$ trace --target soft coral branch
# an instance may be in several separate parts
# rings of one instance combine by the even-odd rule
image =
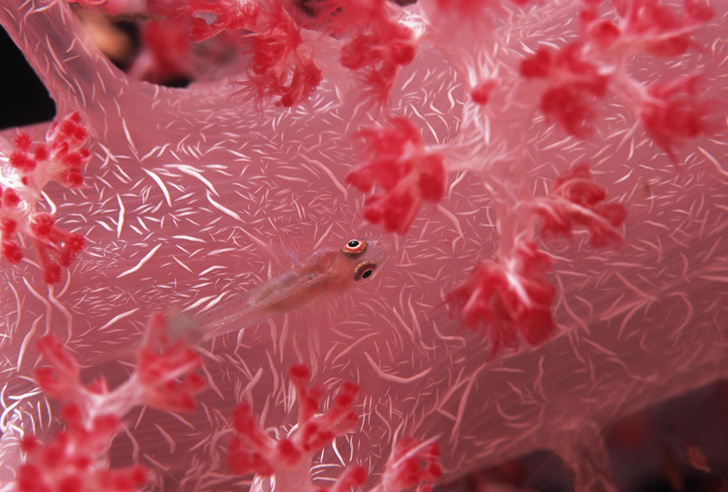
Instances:
[[[193,371],[201,366],[201,360],[185,340],[173,333],[174,328],[184,324],[186,320],[161,314],[152,316],[148,324],[145,341],[139,352],[137,369],[125,383],[110,392],[104,378],[85,386],[81,381],[79,365],[67,348],[52,335],[47,335],[38,340],[38,350],[51,367],[35,368],[34,377],[39,387],[50,397],[63,403],[62,416],[68,427],[44,444],[34,437],[27,437],[22,444],[27,457],[19,472],[18,489],[22,492],[74,491],[87,492],[102,490],[113,492],[129,492],[140,489],[147,481],[146,470],[139,465],[117,470],[109,468],[108,451],[115,436],[122,429],[121,420],[133,407],[144,404],[166,410],[181,411],[194,409],[193,396],[204,388],[205,381]]]
[[[39,387],[50,396],[63,402],[76,404],[91,416],[100,412],[124,415],[134,406],[145,404],[161,409],[177,411],[191,411],[195,406],[193,396],[205,388],[205,382],[195,371],[202,366],[202,360],[187,340],[173,334],[174,327],[182,323],[178,315],[155,314],[151,316],[147,324],[145,341],[137,354],[137,367],[129,379],[113,391],[109,391],[103,378],[86,387],[81,382],[78,364],[66,347],[51,335],[43,336],[38,343],[39,351],[52,367],[37,367],[33,374]]]
[[[673,162],[678,163],[674,148],[701,134],[710,133],[712,125],[708,120],[709,104],[699,101],[697,88],[700,74],[692,75],[666,83],[654,84],[647,89],[646,96],[638,107],[637,116],[641,124],[654,141],[666,151]]]
[[[358,385],[348,382],[343,383],[330,409],[322,414],[317,414],[323,393],[322,389],[316,386],[309,388],[310,371],[301,365],[290,368],[289,375],[296,391],[299,410],[299,420],[297,428],[290,437],[285,437],[277,440],[267,434],[257,425],[250,406],[243,401],[233,412],[233,425],[237,433],[231,442],[228,455],[228,463],[233,472],[240,474],[255,473],[261,476],[277,475],[279,480],[292,470],[302,467],[308,467],[313,453],[331,444],[335,438],[345,434],[354,428],[358,419],[352,408],[361,389]]]
[[[584,0],[585,6],[580,16],[582,39],[557,50],[541,48],[522,62],[520,72],[525,79],[539,79],[545,81],[540,104],[541,111],[572,135],[583,138],[589,136],[596,111],[594,105],[611,91],[631,108],[646,131],[676,162],[674,147],[709,130],[705,120],[708,105],[699,102],[695,88],[698,75],[694,74],[676,81],[647,84],[638,81],[629,74],[629,61],[640,52],[667,58],[681,56],[694,44],[692,34],[713,16],[712,11],[708,5],[695,0],[684,0],[682,12],[678,15],[674,9],[655,0],[627,0],[614,2],[614,20],[600,16],[601,0]]]
[[[64,407],[62,413],[67,425],[65,430],[55,435],[48,443],[44,444],[32,436],[24,439],[21,446],[26,455],[25,463],[19,468],[17,486],[19,492],[96,492],[100,490],[111,492],[129,492],[140,490],[147,482],[147,471],[140,464],[118,469],[108,469],[106,454],[111,442],[122,426],[115,415],[99,415],[90,419],[83,419],[81,410],[72,403]]]
[[[599,67],[585,58],[584,47],[581,43],[573,42],[555,53],[543,47],[521,63],[520,71],[522,76],[528,79],[543,79],[547,81],[547,86],[541,96],[540,108],[543,113],[554,118],[559,125],[571,134],[580,137],[587,137],[591,131],[591,126],[595,113],[594,104],[606,95],[609,81],[609,77],[599,72]]]
[[[40,264],[43,282],[53,284],[60,281],[63,268],[69,267],[85,246],[85,239],[79,234],[66,231],[56,224],[56,219],[49,213],[36,211],[36,203],[42,198],[42,192],[49,182],[56,181],[73,189],[83,186],[83,169],[90,158],[90,152],[86,146],[89,136],[88,130],[82,122],[79,114],[74,112],[51,125],[46,135],[46,143],[36,143],[28,133],[18,133],[13,140],[14,150],[7,158],[8,165],[0,176],[0,208],[0,257],[10,264],[18,264],[22,259],[21,237],[27,237],[34,248]]]
[[[295,389],[298,406],[298,424],[284,437],[277,439],[266,433],[257,423],[249,404],[243,402],[233,411],[233,426],[235,434],[229,445],[227,463],[233,472],[239,474],[256,473],[255,484],[273,475],[271,490],[310,492],[344,492],[361,485],[366,481],[366,471],[359,465],[349,466],[331,487],[316,487],[310,477],[310,464],[313,454],[332,444],[337,437],[345,435],[355,427],[358,417],[353,408],[361,387],[351,382],[343,382],[327,412],[319,413],[320,403],[325,393],[321,387],[309,384],[311,374],[307,366],[297,365],[290,368],[289,375]],[[397,492],[421,483],[435,481],[441,474],[438,445],[432,440],[423,442],[406,436],[397,443],[389,459],[380,484],[371,492]]]
[[[551,259],[532,242],[519,237],[510,253],[493,261],[482,261],[476,265],[470,277],[445,298],[452,314],[458,314],[463,325],[478,331],[483,331],[492,344],[491,357],[496,356],[501,347],[518,348],[519,337],[529,345],[540,345],[549,338],[557,328],[550,308],[556,291],[548,278]],[[588,163],[581,163],[554,179],[549,195],[530,199],[519,203],[515,210],[527,217],[526,223],[531,223],[534,216],[541,220],[541,238],[546,239],[554,235],[570,238],[575,227],[584,226],[589,232],[591,246],[602,247],[620,242],[622,238],[619,229],[626,218],[627,212],[624,206],[618,203],[602,203],[606,198],[606,190],[593,181]]]
[[[342,66],[357,73],[364,88],[364,95],[382,109],[387,108],[391,91],[401,68],[412,62],[415,56],[419,39],[418,30],[398,19],[399,10],[386,0],[323,0],[317,4],[318,18],[320,23],[342,40],[340,55],[340,62]]]
[[[314,60],[311,48],[304,43],[302,28],[283,6],[270,4],[265,8],[250,9],[236,19],[235,27],[243,27],[251,32],[245,36],[247,43],[246,50],[250,56],[250,68],[245,79],[231,81],[231,85],[237,89],[233,93],[234,98],[245,101],[252,100],[259,109],[265,101],[273,100],[276,105],[288,108],[297,106],[310,98],[323,79],[322,71]]]
[[[404,490],[419,484],[417,491],[422,492],[430,490],[429,486],[419,485],[423,482],[432,482],[440,478],[442,474],[442,469],[439,463],[440,452],[437,443],[432,440],[423,441],[410,437],[405,437],[397,442],[387,463],[380,487],[374,488],[374,492],[380,491],[385,492]]]

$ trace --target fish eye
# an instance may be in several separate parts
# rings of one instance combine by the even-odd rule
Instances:
[[[365,240],[351,239],[347,244],[342,247],[342,253],[347,256],[353,258],[357,257],[361,255],[365,252],[367,248],[367,244]]]
[[[363,261],[358,263],[354,271],[354,280],[357,281],[371,277],[371,276],[376,268],[376,264],[370,261]]]

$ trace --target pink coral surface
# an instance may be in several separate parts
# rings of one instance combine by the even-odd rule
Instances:
[[[340,298],[323,301],[212,341],[201,349],[209,389],[196,396],[197,408],[185,414],[143,407],[126,414],[108,455],[119,469],[141,463],[149,472],[150,487],[165,490],[245,490],[256,483],[233,474],[225,463],[234,407],[245,400],[268,435],[285,435],[296,422],[288,370],[294,364],[305,364],[330,396],[346,380],[361,386],[357,427],[314,458],[312,477],[321,485],[333,483],[352,462],[363,466],[373,487],[404,436],[411,447],[437,439],[444,480],[545,447],[562,457],[577,490],[613,490],[600,432],[616,417],[727,376],[728,246],[726,242],[728,163],[722,105],[727,98],[726,3],[714,2],[710,21],[698,2],[669,2],[670,16],[653,0],[590,2],[573,1],[452,3],[459,8],[441,12],[444,2],[422,1],[392,14],[419,34],[416,56],[387,71],[386,85],[371,85],[325,63],[335,36],[309,35],[304,42],[320,48],[321,80],[296,93],[290,106],[277,91],[271,105],[234,99],[227,76],[175,90],[136,81],[116,69],[96,50],[65,2],[8,0],[0,8],[0,20],[56,100],[59,118],[77,111],[89,129],[83,187],[69,188],[51,182],[36,206],[68,231],[84,236],[86,247],[55,284],[44,283],[35,258],[0,263],[1,391],[0,483],[11,489],[22,461],[20,441],[31,433],[49,443],[59,428],[60,407],[42,395],[30,377],[38,359],[35,341],[48,333],[66,344],[80,364],[82,382],[104,376],[113,389],[134,371],[129,354],[142,342],[142,328],[150,312],[176,307],[194,314],[291,268],[290,256],[357,237],[386,236],[395,246],[372,279]],[[363,163],[355,137],[362,129],[383,127],[371,105],[372,89],[389,94],[389,112],[410,121],[420,134],[409,140],[419,156],[433,155],[448,168],[446,189],[420,207],[390,229],[408,233],[395,236],[361,219],[373,202],[345,181]],[[444,305],[447,294],[466,284],[474,265],[504,264],[521,245],[536,242],[551,270],[536,273],[549,295],[539,297],[539,315],[550,322],[547,335],[520,335],[538,344],[488,357],[497,341],[465,331]],[[584,161],[609,198],[577,203],[558,175],[581,179],[576,165]],[[609,225],[597,239],[585,212],[615,201],[630,211],[623,227],[611,209],[594,214]],[[16,129],[0,135],[0,167],[10,160]],[[547,51],[551,61],[524,78],[522,64]],[[551,213],[558,205],[576,226],[566,233]],[[375,53],[374,31],[361,34],[362,53]],[[39,142],[49,125],[22,130]],[[642,17],[649,14],[664,21],[652,32]],[[488,81],[487,101],[469,95]],[[717,125],[706,124],[707,109],[718,111]],[[298,43],[285,62],[302,61]],[[571,240],[538,237],[539,229]],[[367,64],[370,75],[388,67]],[[496,280],[513,287],[506,272]],[[594,248],[619,241],[621,248]]]

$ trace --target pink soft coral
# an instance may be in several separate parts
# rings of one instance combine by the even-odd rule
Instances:
[[[104,379],[98,379],[87,385],[82,384],[80,367],[67,348],[52,335],[42,336],[38,342],[38,349],[50,366],[35,368],[34,379],[46,395],[63,403],[62,416],[68,427],[44,444],[31,435],[23,440],[23,449],[28,457],[19,470],[18,489],[22,492],[64,492],[68,491],[89,492],[101,490],[112,492],[130,492],[139,489],[147,483],[147,472],[142,466],[136,465],[121,469],[109,468],[108,452],[114,437],[122,428],[122,419],[133,407],[144,404],[169,411],[189,411],[195,407],[193,396],[204,388],[205,381],[193,372],[201,366],[201,360],[189,344],[173,331],[186,321],[182,317],[157,314],[151,317],[147,326],[146,338],[139,352],[137,369],[125,383],[110,391]]]

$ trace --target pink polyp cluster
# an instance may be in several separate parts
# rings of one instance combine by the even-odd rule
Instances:
[[[413,30],[396,19],[386,0],[326,0],[318,6],[320,23],[331,32],[346,35],[345,42],[341,45],[340,56],[341,66],[357,73],[365,88],[364,98],[372,101],[381,109],[388,109],[389,97],[401,68],[411,63],[416,53],[418,38]]]
[[[425,492],[431,490],[429,486],[421,483],[436,481],[442,474],[442,470],[438,462],[440,455],[438,444],[432,441],[423,441],[410,437],[404,437],[395,445],[382,478],[382,483],[384,491],[392,491],[403,490],[417,485],[417,492]]]
[[[299,413],[297,424],[287,437],[274,438],[259,427],[250,405],[245,402],[240,403],[233,412],[233,426],[236,432],[229,445],[227,459],[228,465],[233,472],[242,475],[255,472],[257,478],[274,476],[277,487],[283,490],[345,492],[355,487],[364,485],[367,475],[365,469],[358,465],[349,465],[332,486],[314,488],[310,479],[305,484],[301,477],[307,476],[313,454],[331,445],[335,439],[353,430],[358,420],[358,414],[352,409],[362,388],[351,382],[343,382],[329,409],[322,413],[318,413],[325,392],[322,387],[309,385],[311,374],[309,369],[303,365],[291,366],[288,375],[295,389]],[[395,445],[380,483],[373,491],[397,492],[418,485],[417,492],[423,492],[431,490],[425,483],[437,480],[443,474],[439,462],[439,448],[433,440],[424,442],[410,437],[404,437]]]
[[[533,56],[526,59],[521,63],[520,72],[526,78],[542,78],[548,80],[548,87],[541,96],[541,109],[545,114],[553,117],[557,123],[572,135],[584,137],[590,133],[595,112],[592,107],[595,102],[605,96],[609,78],[599,72],[599,67],[584,59],[582,52],[583,46],[575,41],[553,55],[547,48],[540,48]]]
[[[444,196],[446,181],[446,170],[443,157],[437,153],[426,150],[419,130],[406,118],[393,118],[386,127],[366,129],[360,133],[372,158],[347,175],[346,182],[365,192],[378,185],[385,191],[376,193],[366,199],[364,210],[364,218],[373,223],[382,223],[387,230],[404,234],[409,230],[422,201],[438,202]]]
[[[519,342],[518,335],[529,345],[539,345],[550,337],[556,328],[551,311],[551,306],[555,292],[547,276],[550,266],[549,257],[532,242],[520,241],[509,258],[500,258],[498,262],[484,261],[476,265],[470,277],[454,290],[447,295],[446,300],[453,314],[457,312],[463,325],[483,333],[491,343],[491,358],[496,356],[501,347],[516,348]]]
[[[656,143],[666,150],[673,162],[677,164],[676,146],[681,145],[701,134],[709,134],[714,126],[707,121],[710,103],[702,101],[698,98],[699,74],[693,74],[688,76],[665,83],[657,83],[649,87],[647,91],[648,96],[638,111],[638,117],[641,124]]]
[[[81,234],[69,232],[56,225],[56,219],[48,212],[36,212],[36,204],[49,182],[56,181],[70,188],[80,188],[83,184],[83,169],[90,159],[90,152],[86,146],[90,135],[78,112],[74,112],[51,125],[48,130],[45,143],[35,143],[29,133],[21,132],[12,139],[15,149],[8,157],[9,169],[0,182],[10,183],[3,189],[0,185],[0,255],[8,264],[18,264],[24,256],[18,237],[25,236],[33,245],[40,265],[43,281],[49,285],[61,281],[62,269],[70,267],[85,246],[85,239]]]
[[[17,492],[97,492],[101,490],[111,492],[131,492],[140,490],[147,484],[148,478],[146,469],[138,464],[117,470],[98,466],[105,461],[104,457],[110,442],[121,427],[119,420],[115,415],[99,415],[88,421],[83,419],[80,410],[74,405],[66,405],[62,413],[67,425],[65,430],[56,434],[46,445],[31,436],[24,439],[21,447],[26,454],[26,462],[18,469]]]
[[[649,135],[676,161],[673,147],[701,134],[710,132],[705,120],[708,113],[704,104],[699,102],[695,88],[698,76],[694,74],[684,79],[653,83],[647,88],[628,73],[628,62],[641,52],[660,57],[677,57],[684,54],[694,43],[692,33],[712,18],[712,8],[692,0],[684,0],[682,15],[678,16],[673,9],[654,0],[630,0],[614,6],[616,20],[600,17],[600,1],[586,1],[580,16],[582,38],[557,50],[539,48],[533,55],[522,62],[520,69],[522,77],[533,79],[545,79],[547,84],[541,95],[541,112],[554,118],[561,127],[574,136],[585,137],[591,134],[593,120],[596,114],[594,106],[610,92],[625,99]]]
[[[160,338],[165,339],[169,329],[169,318],[162,314],[151,315],[146,328],[148,336],[145,343],[138,349],[136,370],[125,384],[110,392],[104,379],[99,379],[86,386],[82,384],[78,365],[65,346],[51,335],[44,336],[38,342],[38,349],[52,367],[39,367],[33,372],[36,381],[43,391],[55,399],[66,402],[74,402],[91,413],[104,406],[103,401],[99,404],[99,394],[109,401],[115,401],[123,394],[129,398],[123,402],[122,409],[126,410],[142,403],[158,408],[173,411],[192,411],[195,405],[193,397],[207,386],[203,377],[194,372],[202,366],[202,360],[193,348],[183,339],[170,344],[158,344]],[[162,337],[153,334],[162,332],[166,335]]]
[[[184,340],[176,340],[170,333],[170,324],[178,321],[161,314],[150,316],[146,329],[145,343],[139,348],[137,370],[117,388],[110,390],[104,378],[99,378],[85,386],[81,380],[81,370],[77,362],[64,345],[51,335],[40,337],[37,348],[50,367],[37,367],[34,372],[34,380],[46,395],[62,403],[62,415],[67,427],[44,444],[31,435],[23,441],[23,449],[29,457],[19,470],[18,489],[22,492],[63,492],[70,491],[87,492],[105,490],[112,492],[129,492],[141,489],[147,482],[147,473],[144,467],[136,465],[121,469],[110,469],[108,462],[108,453],[115,435],[122,430],[122,420],[131,409],[142,404],[167,411],[191,411],[195,408],[194,396],[206,387],[205,379],[193,372],[203,364],[195,351]]]
[[[261,430],[256,423],[250,406],[244,402],[238,405],[233,414],[233,425],[237,433],[231,442],[228,455],[228,463],[233,472],[240,474],[253,472],[262,476],[268,476],[279,473],[286,474],[286,468],[294,468],[301,464],[307,469],[312,453],[330,445],[335,438],[345,434],[353,429],[358,419],[353,407],[360,390],[359,386],[349,382],[343,383],[331,407],[325,413],[317,415],[324,391],[319,387],[307,387],[311,372],[304,366],[293,366],[289,371],[289,376],[294,385],[299,409],[299,418],[298,427],[290,438],[274,439]]]
[[[589,232],[590,244],[596,249],[620,242],[622,238],[619,229],[627,217],[627,209],[619,203],[602,203],[606,198],[606,190],[592,180],[589,165],[585,163],[576,165],[553,181],[549,196],[534,199],[531,203],[532,211],[541,218],[540,230],[542,238],[548,238],[551,234],[571,238],[573,229],[577,226],[586,227]]]
[[[551,305],[556,292],[547,275],[551,266],[551,259],[532,242],[519,237],[511,253],[494,261],[483,261],[476,265],[470,277],[445,297],[452,313],[458,313],[463,325],[478,331],[482,331],[491,343],[491,358],[497,354],[501,347],[518,348],[519,336],[529,345],[539,345],[545,342],[556,330]],[[552,236],[572,237],[573,230],[579,225],[589,230],[590,244],[596,248],[620,243],[622,237],[619,230],[628,215],[625,207],[618,203],[602,203],[606,198],[606,190],[593,181],[588,163],[580,163],[554,179],[548,196],[533,198],[520,204],[524,214],[540,218],[540,235],[545,241]]]
[[[45,143],[33,145],[33,140],[29,134],[21,132],[14,139],[16,150],[8,156],[10,165],[18,171],[23,185],[35,190],[42,190],[49,181],[54,180],[71,187],[79,187],[83,185],[83,168],[90,159],[90,151],[85,147],[89,137],[88,131],[81,121],[81,117],[77,112],[73,112],[61,120],[54,123],[48,130]]]
[[[264,103],[272,100],[276,105],[289,108],[308,100],[322,80],[321,70],[312,58],[310,50],[302,48],[303,39],[299,27],[283,6],[274,6],[269,9],[246,10],[239,14],[246,29],[252,31],[247,37],[247,47],[243,49],[251,56],[250,68],[247,80],[232,81],[231,85],[238,88],[233,94],[234,98],[244,101],[253,100],[260,109]]]

